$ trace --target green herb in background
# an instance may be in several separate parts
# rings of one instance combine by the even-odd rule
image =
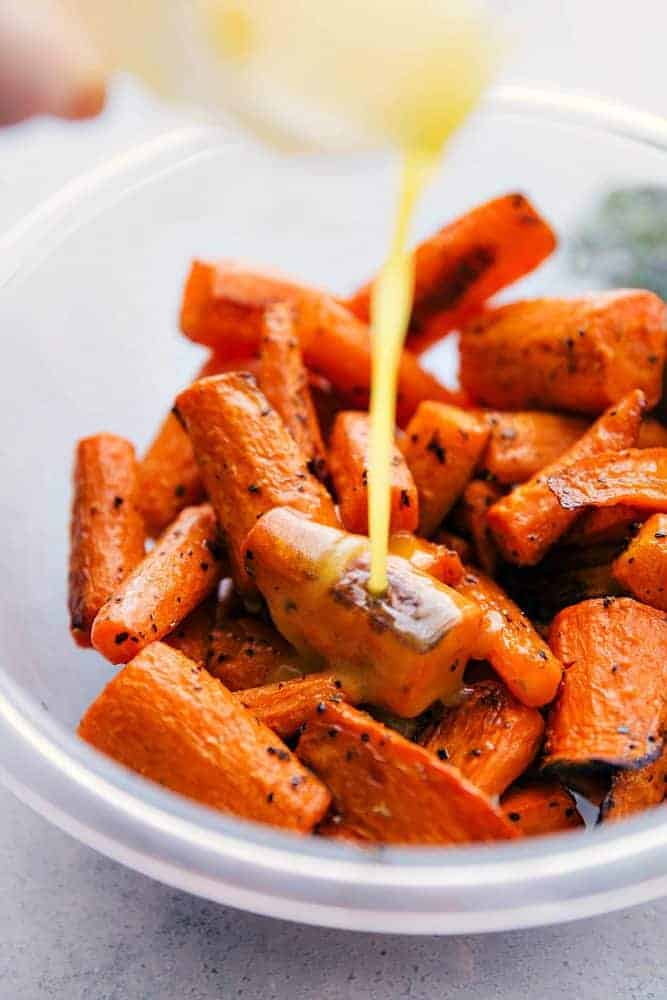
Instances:
[[[654,186],[617,189],[605,196],[574,236],[571,245],[571,260],[573,269],[577,274],[594,279],[596,284],[614,287],[640,287],[649,289],[667,298],[667,187]]]

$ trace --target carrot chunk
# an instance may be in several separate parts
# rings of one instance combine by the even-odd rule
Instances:
[[[640,290],[622,290],[591,295],[576,299],[547,299],[518,302],[492,309],[469,325],[462,334],[460,380],[464,389],[481,405],[509,409],[538,408],[598,414],[633,389],[643,389],[650,409],[659,401],[662,390],[662,375],[667,345],[667,312],[664,302],[652,293]]]
[[[309,471],[304,457],[280,418],[257,387],[253,377],[240,373],[230,373],[197,381],[177,396],[177,409],[187,428],[206,488],[228,543],[234,579],[241,590],[249,590],[249,580],[243,568],[241,549],[248,533],[260,515],[273,507],[287,505],[323,523],[336,524],[338,520],[332,500],[324,487]]]
[[[332,794],[334,808],[343,820],[374,841],[385,843],[423,844],[444,844],[507,839],[513,835],[511,825],[485,795],[450,765],[439,760],[436,755],[413,743],[376,721],[369,715],[347,705],[328,702],[323,713],[316,713],[307,723],[297,748],[298,755],[325,782]]]
[[[286,738],[294,734],[315,712],[322,713],[329,702],[337,703],[343,700],[355,702],[349,684],[345,685],[331,673],[315,673],[302,678],[284,682],[279,682],[236,692],[236,697],[259,719],[282,738]]]
[[[79,726],[79,735],[94,747],[130,769],[181,794],[225,812],[303,833],[309,832],[325,814],[331,798],[323,784],[302,765],[273,732],[261,723],[218,681],[176,650],[158,641],[145,648],[105,688],[85,714]]]
[[[519,608],[492,579],[479,572],[466,572],[457,590],[479,606],[483,613],[478,639],[478,647],[473,655],[477,659],[488,659],[515,698],[527,706],[538,707],[548,704],[555,697],[562,675],[562,665]]]
[[[585,512],[579,517],[565,537],[564,542],[569,545],[574,545],[584,548],[600,545],[619,543],[627,539],[640,525],[643,519],[647,516],[646,512],[626,505],[619,505],[614,507],[592,509]]]
[[[583,459],[574,466],[551,472],[547,477],[548,486],[565,511],[576,511],[585,506],[612,507],[621,504],[651,511],[667,512],[667,448],[638,449],[630,448],[624,451],[609,451]]]
[[[610,790],[602,803],[600,817],[603,822],[620,820],[661,804],[667,796],[667,759],[663,753],[659,758],[635,770],[618,771],[613,777]]]
[[[217,585],[224,569],[215,516],[209,504],[197,507],[186,508],[160,538],[155,546],[111,595],[94,620],[91,635],[93,647],[112,663],[126,663],[146,646],[170,633]]]
[[[370,424],[369,414],[363,412],[347,411],[337,414],[330,441],[330,460],[332,477],[339,504],[343,524],[348,531],[361,534],[368,534],[368,455]],[[394,532],[411,532],[416,529],[419,517],[417,489],[412,476],[399,449],[394,445],[391,464],[391,507],[390,530]]]
[[[324,376],[345,397],[349,406],[365,408],[368,402],[371,372],[371,353],[369,328],[337,301],[320,290],[304,286],[271,272],[252,270],[232,261],[222,261],[215,265],[195,261],[186,285],[181,313],[181,328],[189,338],[212,347],[218,352],[229,357],[241,357],[254,354],[260,346],[265,308],[279,301],[288,302],[293,309],[295,329],[307,368]],[[447,390],[423,368],[409,351],[404,351],[399,365],[397,410],[398,422],[404,425],[423,399],[458,400],[460,396]]]
[[[663,611],[667,611],[667,514],[655,514],[648,519],[626,549],[614,563],[613,571],[616,578],[626,590],[643,602]]]
[[[534,269],[556,246],[556,237],[547,223],[523,195],[513,193],[495,199],[479,206],[443,228],[418,246],[415,253],[415,294],[408,339],[409,346],[419,352],[452,330],[457,329],[492,295]],[[371,283],[360,289],[347,303],[350,309],[364,321],[369,319]]]
[[[265,311],[261,343],[259,382],[263,393],[277,412],[308,462],[312,472],[322,479],[326,477],[326,464],[325,451],[318,421],[310,391],[308,373],[304,365],[300,345],[294,327],[293,312],[286,303],[276,303]]]
[[[214,592],[197,607],[171,632],[164,638],[164,642],[201,666],[206,666],[208,662],[210,646],[218,607],[217,596]]]
[[[210,673],[217,677],[232,691],[254,688],[300,677],[306,671],[307,665],[294,649],[277,631],[273,626],[251,616],[231,617],[220,616],[211,633],[206,666]]]
[[[463,691],[460,703],[446,710],[442,718],[430,735],[425,747],[458,768],[462,775],[490,796],[502,794],[523,772],[533,761],[540,747],[544,729],[544,722],[540,712],[517,701],[502,684],[496,681],[481,681]]]
[[[487,573],[491,575],[495,572],[498,560],[498,551],[488,523],[488,512],[491,506],[498,501],[503,494],[501,490],[492,483],[481,480],[472,480],[465,489],[461,503],[462,511],[465,524],[474,546],[476,563]]]
[[[583,827],[584,821],[579,812],[573,795],[563,786],[557,782],[533,781],[510,790],[501,800],[501,807],[504,814],[522,836],[534,836],[551,834]]]
[[[69,576],[69,605],[71,634],[78,645],[89,648],[91,626],[99,610],[119,584],[143,557],[145,540],[144,524],[136,506],[137,486],[137,469],[134,448],[127,440],[110,434],[101,434],[78,441],[73,472],[74,493],[71,514]]]
[[[429,574],[433,576],[441,582],[450,586],[455,586],[461,579],[464,573],[460,555],[455,550],[443,544],[434,543],[407,532],[399,532],[392,535],[389,540],[389,552],[406,560],[416,569]]]
[[[453,406],[430,401],[422,403],[406,429],[404,455],[417,487],[419,496],[419,534],[431,535],[460,496],[471,477],[489,437],[489,428],[482,417]]]
[[[513,413],[493,411],[485,415],[491,428],[488,444],[481,463],[481,470],[502,485],[515,485],[525,482],[562,456],[585,432],[590,425],[585,419],[536,411],[526,411]]]
[[[523,565],[533,565],[540,561],[551,547],[575,522],[577,513],[564,508],[550,486],[551,481],[566,474],[573,468],[581,468],[588,457],[609,451],[619,451],[636,443],[646,399],[640,390],[635,390],[605,412],[577,442],[554,463],[498,501],[488,512],[488,522],[501,552],[508,561]]]
[[[589,770],[601,765],[634,768],[657,757],[662,745],[661,728],[665,705],[665,663],[667,659],[667,616],[629,598],[604,598],[586,601],[565,609],[555,618],[550,631],[550,643],[555,655],[563,662],[565,669],[562,685],[548,723],[544,767],[576,776],[577,769]]]
[[[246,542],[246,565],[266,600],[276,628],[308,659],[335,667],[339,677],[361,686],[360,698],[405,718],[417,716],[436,699],[450,697],[460,689],[463,669],[478,636],[480,613],[477,606],[429,575],[414,569],[406,560],[390,554],[388,561],[389,588],[383,597],[372,597],[368,590],[370,559],[368,538],[310,522],[285,507],[268,512],[257,522]]]

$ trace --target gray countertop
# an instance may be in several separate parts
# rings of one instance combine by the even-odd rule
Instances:
[[[414,1000],[512,1000],[530,996],[538,1000],[558,1000],[569,995],[577,1000],[661,1000],[667,996],[667,970],[664,963],[667,916],[667,900],[599,918],[544,929],[456,938],[416,938],[388,935],[368,935],[302,926],[231,910],[158,884],[101,856],[46,823],[0,789],[0,1000],[232,1000],[385,1000],[403,998]]]

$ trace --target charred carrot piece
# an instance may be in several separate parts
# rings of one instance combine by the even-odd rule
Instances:
[[[145,522],[147,533],[156,539],[184,508],[201,503],[205,498],[205,492],[189,437],[174,413],[169,412],[139,465],[138,478],[137,502]],[[238,369],[239,362],[228,362],[213,353],[199,371],[198,378]],[[248,358],[242,361],[242,368],[256,374],[258,368],[257,360]]]
[[[556,237],[547,223],[522,194],[508,194],[479,206],[443,228],[419,245],[415,254],[415,295],[408,339],[409,346],[419,352],[452,330],[457,329],[492,295],[534,269],[556,247]],[[349,307],[364,321],[369,319],[371,284],[360,289],[348,302]]]
[[[482,681],[463,691],[461,699],[456,706],[447,709],[424,746],[442,759],[457,767],[462,775],[487,794],[491,796],[502,794],[526,769],[536,757],[542,741],[544,722],[540,712],[517,701],[499,681]]]
[[[663,803],[667,795],[667,759],[663,753],[659,758],[635,770],[618,771],[613,777],[610,789],[601,806],[600,818],[604,822],[614,821],[626,818]]]
[[[311,470],[321,479],[326,478],[326,461],[324,445],[310,391],[308,373],[303,363],[300,345],[294,326],[293,312],[287,303],[276,303],[265,311],[261,342],[259,383],[264,394],[282,419],[285,425],[309,463]]]
[[[389,552],[408,561],[414,568],[433,576],[441,582],[450,586],[455,586],[461,579],[463,575],[463,566],[458,552],[444,545],[428,541],[408,532],[400,532],[392,535],[389,540]]]
[[[555,697],[562,675],[562,665],[520,609],[494,581],[480,572],[466,572],[457,590],[478,605],[483,613],[477,649],[473,655],[477,659],[488,659],[515,698],[526,706],[539,707],[547,704]]]
[[[322,291],[296,283],[271,272],[252,270],[233,262],[224,261],[214,265],[195,262],[185,290],[181,318],[181,328],[189,338],[212,347],[220,354],[236,358],[254,354],[259,349],[265,308],[279,301],[288,302],[293,309],[295,330],[300,343],[304,362],[309,369],[322,375],[346,398],[348,406],[363,409],[368,405],[371,370],[371,352],[368,326],[357,319],[349,310]],[[449,392],[434,377],[424,370],[411,352],[405,350],[399,365],[397,415],[399,424],[405,424],[422,400],[459,401],[461,395]]]
[[[342,680],[361,685],[360,698],[402,717],[416,717],[436,699],[450,697],[460,689],[463,668],[478,637],[480,612],[476,605],[432,577],[415,569],[405,560],[391,554],[388,559],[388,592],[381,598],[371,597],[367,586],[370,567],[369,539],[310,522],[287,508],[270,511],[257,522],[246,542],[246,564],[265,599],[276,627],[304,656],[332,666]]]
[[[166,644],[179,651],[200,666],[207,666],[212,636],[215,625],[218,605],[217,596],[214,592],[197,607],[181,622],[179,626],[167,635],[164,640]]]
[[[368,534],[368,458],[370,423],[369,415],[364,412],[347,411],[337,414],[330,441],[330,461],[332,478],[337,496],[343,524],[348,531],[360,534]],[[413,532],[417,527],[419,516],[417,488],[401,452],[394,446],[391,463],[391,507],[390,528],[392,532]]]
[[[93,623],[91,635],[93,647],[112,663],[126,663],[150,643],[167,635],[214,590],[220,579],[224,568],[215,515],[209,504],[185,509],[161,537],[153,548],[114,592],[100,610]]]
[[[574,466],[555,471],[547,476],[547,484],[565,511],[576,511],[585,506],[612,507],[620,504],[656,512],[667,512],[667,448],[638,449],[630,448],[624,451],[610,451],[583,459]]]
[[[491,428],[488,444],[481,463],[481,470],[502,485],[515,485],[525,482],[561,457],[588,430],[589,422],[580,418],[536,411],[526,411],[513,413],[493,411],[485,415]]]
[[[667,654],[667,619],[663,613],[628,598],[602,598],[583,602],[565,609],[555,618],[550,631],[550,646],[565,666],[563,682],[548,723],[544,767],[576,777],[578,769],[586,771],[602,766],[635,768],[657,757],[662,745],[661,727],[665,706],[665,665]]]
[[[489,436],[489,428],[482,417],[453,406],[430,401],[422,403],[406,429],[405,458],[417,486],[419,497],[419,534],[432,535],[465,488],[483,451]]]
[[[667,514],[655,514],[646,521],[628,547],[614,563],[613,571],[616,578],[626,590],[643,602],[663,611],[667,611]]]
[[[110,434],[100,434],[81,440],[77,445],[73,474],[74,495],[71,514],[69,576],[69,605],[71,634],[79,646],[89,647],[92,622],[105,601],[144,555],[145,534],[143,522],[136,505],[137,485],[137,467],[133,445],[124,439]]]
[[[573,795],[563,786],[557,782],[533,781],[521,785],[509,791],[501,800],[501,807],[504,814],[522,836],[535,836],[552,834],[583,827],[584,821],[579,812]]]
[[[344,704],[327,702],[324,712],[315,714],[307,723],[297,748],[298,755],[327,785],[332,794],[335,812],[346,822],[377,843],[442,844],[509,839],[513,834],[510,824],[488,798],[453,767],[439,760],[436,755],[404,738],[363,712]]]
[[[316,673],[302,678],[284,682],[280,682],[237,692],[236,697],[258,718],[273,731],[283,738],[288,738],[298,731],[314,713],[323,713],[328,702],[338,703],[343,700],[354,703],[356,699],[348,683],[345,687],[343,682],[330,673]]]
[[[662,390],[662,375],[667,344],[667,312],[664,302],[652,293],[640,290],[621,290],[572,299],[547,299],[517,302],[493,309],[471,323],[462,334],[460,380],[464,389],[481,405],[510,409],[539,408],[598,414],[633,389],[642,388],[650,409],[659,401]]]
[[[96,749],[151,780],[213,808],[302,833],[309,832],[325,814],[331,798],[323,784],[305,768],[273,732],[261,723],[218,681],[178,651],[158,641],[143,649],[105,688],[85,714],[79,726],[79,735]]]
[[[240,590],[249,590],[249,581],[241,560],[241,549],[248,533],[262,513],[283,504],[326,524],[336,524],[338,519],[333,503],[325,488],[308,470],[306,460],[280,418],[257,387],[253,377],[242,373],[230,373],[225,375],[199,380],[178,395],[176,403],[179,415],[187,428],[207,491],[227,539],[234,577]]]
[[[522,565],[533,565],[540,561],[551,547],[572,525],[576,519],[578,512],[565,509],[550,486],[550,481],[564,475],[572,468],[580,468],[587,458],[609,451],[620,451],[636,443],[646,399],[640,390],[634,390],[604,413],[577,442],[556,461],[524,484],[519,486],[489,509],[488,522],[501,552],[508,561]]]
[[[300,677],[306,672],[307,664],[273,626],[251,616],[244,616],[235,618],[221,616],[211,632],[206,666],[210,673],[217,677],[233,692],[290,680]]]
[[[503,494],[501,490],[492,483],[481,480],[474,480],[469,483],[464,492],[461,503],[464,518],[468,532],[473,542],[475,553],[475,561],[487,574],[492,575],[496,570],[498,559],[498,552],[495,541],[488,524],[487,514],[491,506],[498,501]]]

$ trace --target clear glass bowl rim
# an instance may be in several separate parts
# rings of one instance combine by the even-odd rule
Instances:
[[[469,933],[538,925],[605,912],[667,894],[667,815],[660,810],[591,834],[579,833],[488,847],[434,849],[394,848],[369,852],[313,839],[302,840],[207,810],[151,785],[93,751],[53,719],[0,668],[0,778],[22,800],[62,828],[99,851],[160,880],[211,899],[267,915],[342,928],[409,933]],[[0,290],[19,281],[78,228],[145,183],[218,151],[230,136],[212,125],[176,129],[122,153],[70,182],[0,238]],[[608,133],[660,150],[667,150],[667,121],[656,115],[589,95],[507,84],[494,89],[486,100],[481,113],[518,115]]]

